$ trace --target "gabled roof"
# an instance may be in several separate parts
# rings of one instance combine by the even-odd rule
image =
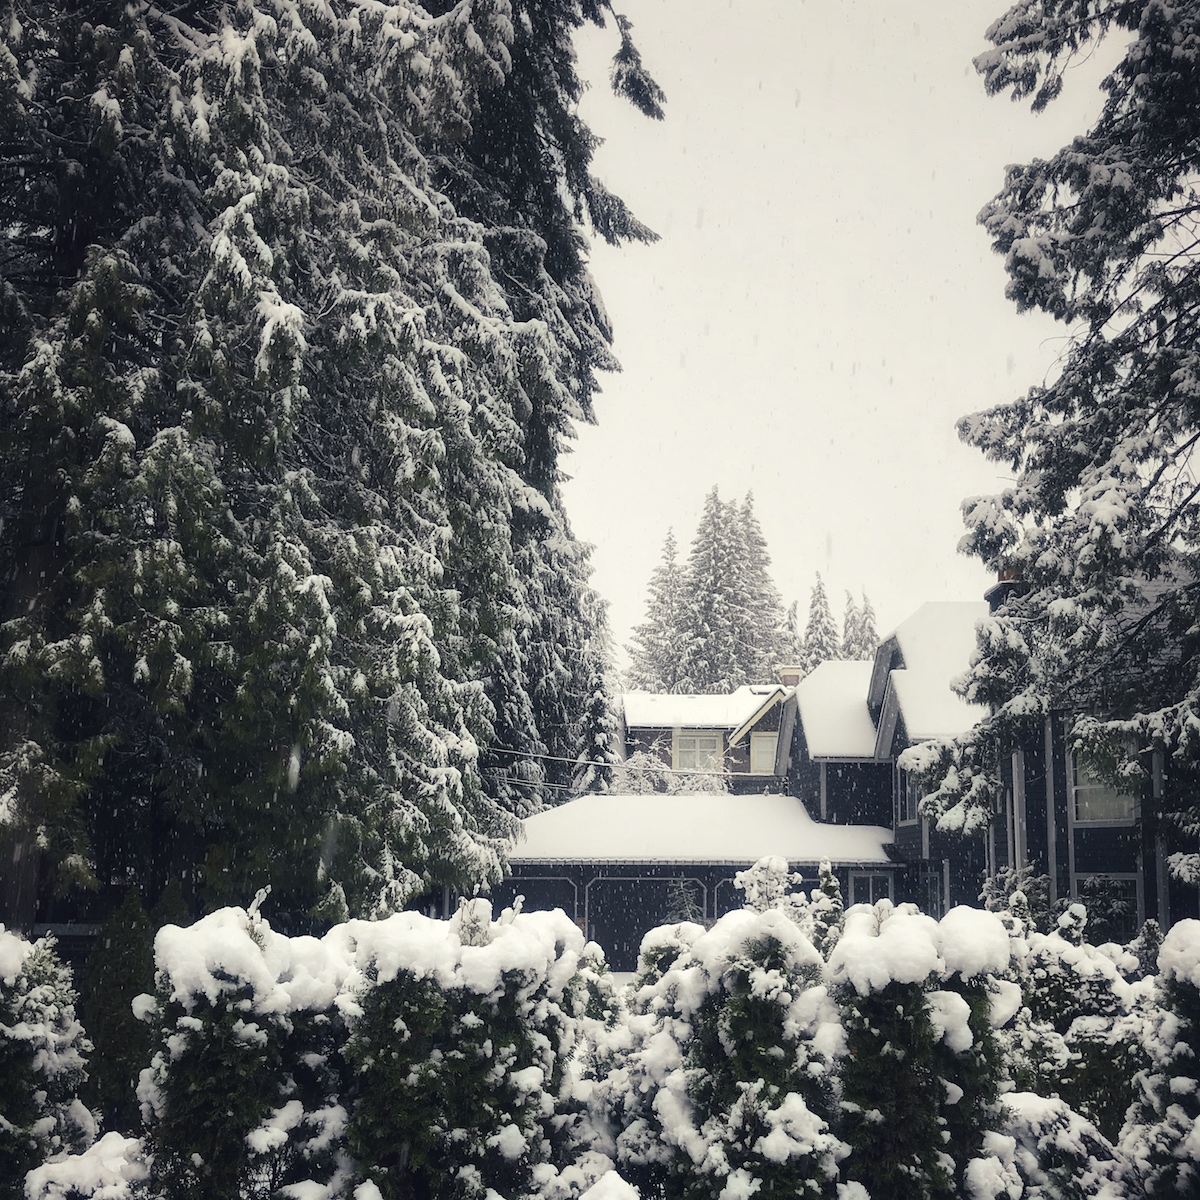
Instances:
[[[943,601],[927,602],[897,627],[892,636],[898,643],[905,669],[940,673],[949,680],[965,672],[976,647],[976,625],[990,614],[987,601],[976,601]]]
[[[792,864],[830,862],[882,864],[890,862],[886,848],[892,841],[892,830],[875,826],[829,825],[814,821],[798,798],[776,795],[731,795],[723,793],[691,793],[675,795],[588,794],[530,817],[524,823],[524,839],[509,853],[512,866],[536,863],[675,863],[749,865],[768,854],[785,856]]]
[[[907,740],[913,742],[935,737],[951,737],[965,732],[987,715],[986,707],[966,703],[953,690],[951,684],[968,669],[976,644],[976,625],[989,614],[986,601],[930,602],[923,605],[880,644],[872,681],[872,700],[880,706],[875,754],[880,758],[890,757],[897,721],[902,719]]]
[[[872,661],[834,661],[821,663],[795,687],[796,700],[809,756],[814,759],[873,758],[875,750],[876,732],[867,704],[867,694],[873,667]]]
[[[625,724],[627,728],[682,728],[731,730],[730,743],[735,743],[772,706],[787,696],[789,690],[780,685],[744,685],[731,693],[715,695],[665,694],[634,691],[623,695]]]

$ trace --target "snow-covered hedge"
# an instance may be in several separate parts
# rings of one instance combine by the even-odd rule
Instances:
[[[834,1099],[830,1079],[832,1064],[844,1047],[839,1015],[822,982],[823,962],[811,943],[784,911],[731,911],[710,929],[692,923],[659,930],[645,938],[626,1025],[618,1031],[621,1053],[597,1089],[599,1116],[607,1122],[613,1155],[622,1174],[648,1195],[783,1197],[828,1190],[848,1149],[830,1129]]]
[[[359,1200],[429,1194],[473,1200],[495,1192],[511,1198],[546,1189],[569,1161],[572,1133],[569,1067],[590,1021],[602,1020],[611,998],[596,952],[562,913],[504,914],[495,922],[486,901],[473,901],[448,922],[406,912],[379,922],[351,921],[320,938],[280,936],[261,918],[236,909],[223,910],[186,929],[167,926],[157,937],[158,998],[143,1007],[161,1026],[165,1043],[140,1083],[154,1181],[167,1198],[273,1194],[281,1187],[298,1200],[360,1194]],[[592,1181],[581,1175],[572,1184],[576,1193]]]
[[[70,1011],[69,981],[45,948],[0,934],[3,1070],[20,1061],[26,1074],[2,1076],[0,1131],[24,1154],[26,1200],[404,1200],[423,1195],[458,1200],[739,1200],[808,1196],[840,1200],[1056,1200],[1188,1193],[1199,1185],[1200,1087],[1194,1047],[1200,1037],[1200,921],[1180,922],[1162,942],[1155,976],[1121,947],[1089,947],[1075,918],[1050,935],[1031,931],[1019,902],[1005,913],[956,908],[939,921],[886,901],[845,911],[824,892],[809,901],[774,887],[775,865],[747,876],[749,906],[709,926],[685,922],[648,933],[632,985],[615,990],[598,951],[562,913],[492,913],[484,901],[469,902],[448,922],[410,914],[338,925],[322,938],[281,936],[253,910],[224,909],[185,929],[167,925],[156,938],[157,992],[135,1006],[158,1031],[159,1047],[138,1088],[146,1128],[140,1140],[110,1132],[93,1144],[90,1116],[68,1093],[80,1077],[82,1034]],[[35,1094],[38,1112],[13,1121],[10,1096]],[[16,995],[31,1020],[8,1019]]]

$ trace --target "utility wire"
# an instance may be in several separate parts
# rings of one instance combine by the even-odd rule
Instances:
[[[545,754],[540,754],[493,746],[483,751],[484,755],[494,752],[547,761],[561,762],[580,765],[606,766],[616,769],[639,769],[636,767],[630,768],[628,762],[601,762],[590,760],[580,760]],[[655,767],[672,774],[712,777],[725,777],[728,773],[724,771],[708,771],[696,769],[680,769],[671,767],[665,764],[659,764]]]

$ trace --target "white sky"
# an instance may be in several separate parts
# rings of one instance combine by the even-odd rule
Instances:
[[[962,497],[1004,487],[1003,473],[956,439],[956,417],[1013,398],[1052,371],[1065,331],[1038,313],[1018,317],[1004,295],[1005,273],[974,217],[1002,184],[1005,164],[1054,153],[1099,106],[1097,62],[1079,69],[1064,98],[1037,118],[1005,97],[988,98],[970,60],[985,48],[982,31],[1005,9],[1002,0],[860,0],[622,0],[644,61],[668,95],[666,121],[652,122],[609,94],[606,69],[617,42],[614,28],[580,36],[581,69],[593,82],[582,115],[605,141],[593,170],[663,239],[654,246],[595,247],[591,263],[612,320],[623,374],[604,377],[596,427],[583,428],[567,469],[566,504],[577,535],[594,544],[595,585],[607,600],[618,645],[643,618],[646,585],[670,525],[685,552],[713,483],[727,500],[752,489],[785,604],[798,598],[804,619],[815,572],[822,571],[839,624],[846,588],[869,593],[883,634],[928,599],[979,599],[990,580],[980,564],[957,555]]]

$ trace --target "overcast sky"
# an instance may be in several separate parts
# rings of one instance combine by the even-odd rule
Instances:
[[[1099,107],[1097,62],[1075,71],[1063,100],[1039,117],[1004,97],[988,99],[971,63],[1001,5],[976,1],[622,0],[644,60],[668,95],[667,119],[654,123],[610,95],[605,74],[617,40],[613,29],[580,36],[581,68],[593,83],[583,115],[605,140],[593,169],[663,240],[651,246],[595,247],[591,263],[614,326],[622,374],[605,377],[596,426],[581,429],[575,452],[565,460],[567,508],[578,536],[594,544],[595,584],[607,601],[619,645],[642,618],[646,586],[670,525],[686,552],[706,494],[715,483],[727,499],[753,491],[781,593],[806,611],[815,571],[823,573],[839,620],[846,589],[867,589],[884,633],[927,599],[978,599],[989,581],[980,564],[956,554],[962,497],[1000,489],[1004,474],[956,439],[955,418],[1014,397],[1053,371],[1065,331],[1039,314],[1018,315],[1004,296],[1005,273],[974,218],[1002,183],[1005,164],[1054,153]]]

